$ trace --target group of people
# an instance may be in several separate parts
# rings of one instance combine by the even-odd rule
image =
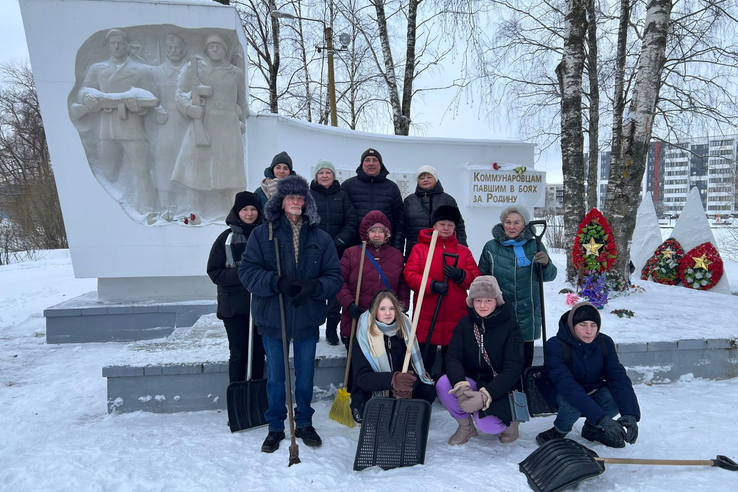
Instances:
[[[353,418],[361,423],[365,402],[374,395],[424,399],[432,403],[437,397],[459,425],[448,444],[463,445],[480,430],[508,443],[519,438],[519,423],[513,420],[507,393],[521,388],[523,371],[532,365],[534,340],[541,337],[540,283],[553,280],[558,272],[543,246],[533,240],[528,210],[516,205],[505,208],[477,262],[466,244],[465,224],[453,197],[444,192],[436,169],[428,165],[418,168],[416,191],[403,200],[378,151],[370,148],[362,154],[355,176],[339,185],[333,163],[319,160],[312,183],[295,174],[290,156],[284,151],[274,157],[257,192],[240,192],[226,220],[229,228],[214,241],[207,272],[218,288],[218,317],[224,321],[230,348],[229,373],[231,382],[243,380],[246,364],[253,364],[254,377],[262,377],[266,355],[268,409],[265,415],[269,428],[261,451],[273,453],[283,439],[287,415],[282,337],[283,324],[295,358],[295,436],[311,447],[323,444],[312,423],[312,400],[315,353],[321,325],[326,322],[326,341],[336,346],[341,338],[347,351],[355,325],[349,385]],[[561,317],[558,334],[545,343],[546,365],[540,390],[558,412],[553,428],[536,436],[539,444],[566,436],[580,416],[586,416],[582,436],[617,448],[636,441],[640,412],[635,394],[610,338],[600,333],[601,321],[597,308],[581,302]],[[434,231],[438,238],[432,255],[408,372],[401,371],[411,332],[410,301],[417,302]],[[249,360],[246,343],[250,329],[256,330],[253,360]],[[280,297],[284,300],[285,318],[280,317]],[[255,327],[249,328],[249,311]]]

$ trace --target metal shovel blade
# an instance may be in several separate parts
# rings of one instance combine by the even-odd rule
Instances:
[[[265,413],[268,408],[267,393],[267,379],[259,379],[261,380],[242,381],[230,383],[227,389],[227,407],[228,411],[229,425],[231,432],[236,432],[261,426],[266,425]]]
[[[604,463],[595,460],[597,454],[591,450],[570,439],[554,439],[541,446],[518,465],[520,470],[528,479],[528,483],[533,490],[539,492],[554,492],[568,488],[583,480],[602,474],[605,470]]]
[[[353,470],[359,471],[372,466],[378,466],[385,470],[393,468],[424,464],[430,423],[431,407],[427,401],[419,399],[401,399],[376,397],[369,400],[365,406],[360,435]]]

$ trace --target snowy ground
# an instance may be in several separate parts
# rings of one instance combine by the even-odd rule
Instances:
[[[434,404],[426,465],[384,472],[380,470],[351,471],[360,429],[348,429],[326,418],[331,401],[317,401],[314,423],[325,442],[317,451],[300,444],[301,464],[289,468],[286,443],[272,456],[258,451],[266,432],[264,428],[233,435],[228,432],[225,413],[211,411],[165,415],[145,413],[107,415],[105,382],[100,369],[123,347],[123,343],[46,345],[42,309],[96,288],[94,280],[74,280],[68,256],[60,251],[38,261],[0,267],[0,464],[0,489],[18,491],[108,491],[293,490],[299,487],[311,490],[382,490],[390,486],[399,490],[468,490],[472,488],[498,491],[529,490],[517,464],[536,449],[535,434],[551,427],[552,417],[537,418],[522,426],[520,440],[504,446],[493,436],[481,436],[460,447],[450,447],[445,442],[457,425],[439,404]],[[683,380],[669,385],[636,385],[643,416],[638,444],[615,450],[584,441],[578,435],[581,421],[570,436],[594,449],[600,456],[672,459],[711,459],[720,453],[738,460],[738,441],[735,437],[733,417],[738,414],[738,379],[723,381]],[[737,311],[736,296],[714,296],[677,287],[663,287],[648,283],[647,292],[616,299],[605,310],[604,329],[619,341],[673,340],[683,338],[737,337],[734,318]],[[583,482],[577,490],[670,491],[737,491],[736,474],[718,468],[609,465],[603,475]],[[566,308],[562,296],[555,293],[564,285],[557,282],[547,287],[547,313],[551,327]],[[622,321],[608,312],[622,306],[636,311],[636,318]]]

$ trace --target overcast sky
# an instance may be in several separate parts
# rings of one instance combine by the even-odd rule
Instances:
[[[472,138],[479,139],[516,139],[515,129],[510,125],[501,125],[496,128],[492,127],[484,118],[478,107],[463,106],[453,118],[447,114],[444,118],[444,113],[452,94],[432,91],[422,100],[413,101],[413,119],[423,121],[426,125],[428,137]],[[19,4],[19,0],[0,0],[0,64],[13,60],[22,61],[29,58]],[[562,182],[560,156],[549,152],[536,165],[538,170],[547,171],[547,183]],[[448,73],[454,71],[454,67],[447,67],[445,76],[454,77]]]

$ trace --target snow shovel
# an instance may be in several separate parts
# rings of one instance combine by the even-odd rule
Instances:
[[[301,462],[299,458],[299,448],[296,442],[291,383],[289,363],[289,351],[287,342],[286,325],[286,319],[283,294],[280,292],[278,296],[281,322],[281,332],[282,338],[283,356],[285,368],[285,379],[287,402],[290,426],[291,442],[289,449],[289,460],[288,467]],[[279,242],[278,238],[274,235],[273,239],[275,250],[275,257],[276,261],[277,275],[281,277],[281,268]]]
[[[412,466],[424,463],[430,424],[431,406],[427,401],[418,399],[401,399],[382,397],[374,397],[367,402],[364,411],[361,430],[354,463],[354,471],[360,471],[371,466],[378,466],[383,469]],[[419,292],[418,300],[414,309],[413,321],[401,372],[406,373],[409,365],[431,263],[438,235],[434,229]]]
[[[337,390],[337,394],[333,404],[329,412],[329,419],[336,421],[351,428],[355,427],[355,422],[351,413],[350,400],[351,395],[348,390],[348,381],[352,355],[357,320],[352,318],[347,360],[344,377],[343,386]],[[366,241],[362,241],[361,256],[359,266],[355,299],[355,303],[358,307],[359,303],[365,255],[366,251]]]
[[[430,325],[425,344],[424,344],[422,356],[425,362],[429,348],[431,345],[431,338],[441,305],[445,295],[439,295],[439,296]],[[451,266],[456,267],[458,263],[459,256],[456,254],[443,252],[442,256],[442,260],[444,267],[447,266],[446,258],[452,258],[453,262]],[[448,286],[448,276],[444,275],[443,283]],[[428,372],[432,370],[432,368],[428,368]]]
[[[249,363],[247,370],[246,381],[231,382],[227,388],[227,406],[230,429],[232,433],[268,424],[264,416],[268,407],[267,392],[267,379],[252,380],[254,333],[255,328],[252,320],[249,335],[248,345]],[[263,366],[263,360],[259,361]]]
[[[545,364],[545,343],[547,339],[546,332],[545,305],[542,265],[539,263],[535,263],[539,280],[540,304],[542,328],[542,337],[544,348],[544,366],[533,366],[526,368],[523,377],[523,389],[528,400],[529,414],[533,417],[555,414],[556,410],[549,404],[540,391],[537,382],[542,377]],[[541,240],[547,228],[545,220],[538,220],[527,223],[533,233],[536,241],[537,252],[541,252]],[[544,226],[538,235],[538,229],[536,226]]]
[[[713,460],[667,460],[616,458],[601,458],[592,450],[570,439],[554,439],[542,445],[519,464],[519,470],[527,476],[529,487],[538,492],[554,492],[568,488],[583,480],[602,474],[605,470],[605,463],[616,464],[678,465],[714,466],[733,471],[738,471],[738,463],[725,456],[719,455]]]

